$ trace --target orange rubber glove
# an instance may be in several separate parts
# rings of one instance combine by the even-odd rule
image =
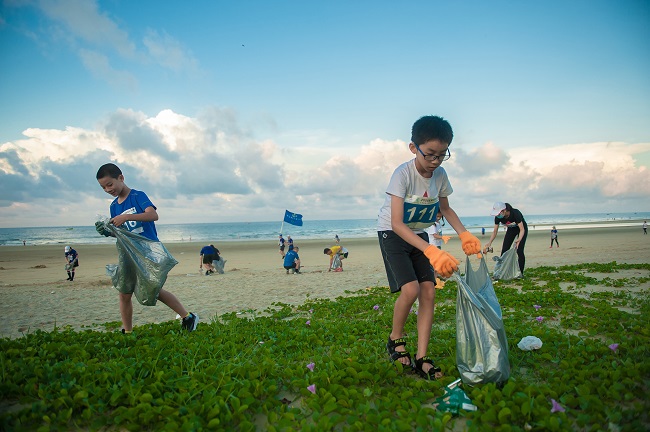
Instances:
[[[466,255],[470,255],[477,254],[481,252],[481,244],[479,239],[468,231],[458,234],[462,242],[462,249]]]
[[[458,270],[458,264],[461,262],[447,252],[443,251],[432,245],[430,245],[424,252],[425,255],[429,260],[435,271],[445,278],[451,277],[454,271]]]
[[[445,244],[449,243],[448,242],[451,238],[451,236],[443,236],[445,235],[441,236],[443,241],[444,241]]]

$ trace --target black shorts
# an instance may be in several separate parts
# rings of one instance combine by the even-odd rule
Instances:
[[[279,248],[280,251],[284,251],[285,247],[285,245],[281,245]]]
[[[402,286],[412,281],[425,282],[427,281],[435,283],[435,277],[433,269],[428,259],[423,252],[406,242],[398,235],[392,231],[378,231],[379,243],[385,266],[391,292],[395,293],[400,291]],[[417,235],[428,243],[428,234],[422,233]]]
[[[203,264],[212,264],[213,259],[213,255],[211,254],[206,254],[205,256],[204,254],[202,260]]]
[[[294,269],[296,268],[296,263],[292,263],[294,264],[291,266],[285,266],[283,267],[287,270]]]

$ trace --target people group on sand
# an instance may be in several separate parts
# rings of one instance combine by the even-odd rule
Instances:
[[[104,191],[115,198],[110,205],[110,219],[109,223],[116,227],[124,228],[132,233],[141,235],[152,241],[159,242],[154,221],[158,220],[157,208],[144,192],[130,188],[126,185],[124,176],[119,167],[109,162],[99,168],[96,175],[96,179]],[[176,312],[182,319],[182,328],[190,332],[196,330],[199,320],[198,315],[187,311],[175,295],[161,287],[156,298]],[[122,332],[126,334],[131,333],[133,328],[132,322],[133,312],[132,297],[136,287],[132,284],[128,286],[115,286],[119,293],[119,305],[122,322]],[[100,234],[107,236],[112,234],[99,222],[96,227]],[[134,271],[132,268],[125,271]]]
[[[519,210],[514,208],[508,203],[497,201],[493,205],[490,215],[494,217],[494,228],[489,240],[485,245],[483,252],[487,253],[491,248],[492,243],[497,236],[498,230],[500,226],[505,226],[506,230],[501,251],[501,256],[512,247],[514,241],[517,253],[519,266],[522,276],[524,275],[525,261],[525,246],[528,233],[528,227],[523,215]]]

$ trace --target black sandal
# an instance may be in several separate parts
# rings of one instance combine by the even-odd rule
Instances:
[[[436,375],[437,373],[441,373],[441,369],[435,365],[432,359],[427,356],[425,356],[419,359],[415,358],[414,370],[423,378],[430,380],[437,380]],[[428,363],[432,366],[426,373],[422,367],[424,363]]]
[[[408,351],[397,351],[396,348],[400,346],[405,346],[406,342],[404,338],[399,338],[393,341],[389,335],[388,341],[386,347],[391,360],[392,362],[399,361],[402,357],[407,357],[410,363],[406,364],[400,363],[404,367],[412,367],[412,359]]]

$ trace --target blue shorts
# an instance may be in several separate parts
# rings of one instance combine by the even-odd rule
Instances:
[[[402,286],[412,281],[425,282],[429,281],[435,284],[435,277],[433,269],[428,259],[423,252],[406,242],[398,235],[392,231],[378,231],[379,243],[385,266],[391,292],[395,293],[400,291]],[[429,241],[427,233],[422,233],[417,235],[427,242]]]

